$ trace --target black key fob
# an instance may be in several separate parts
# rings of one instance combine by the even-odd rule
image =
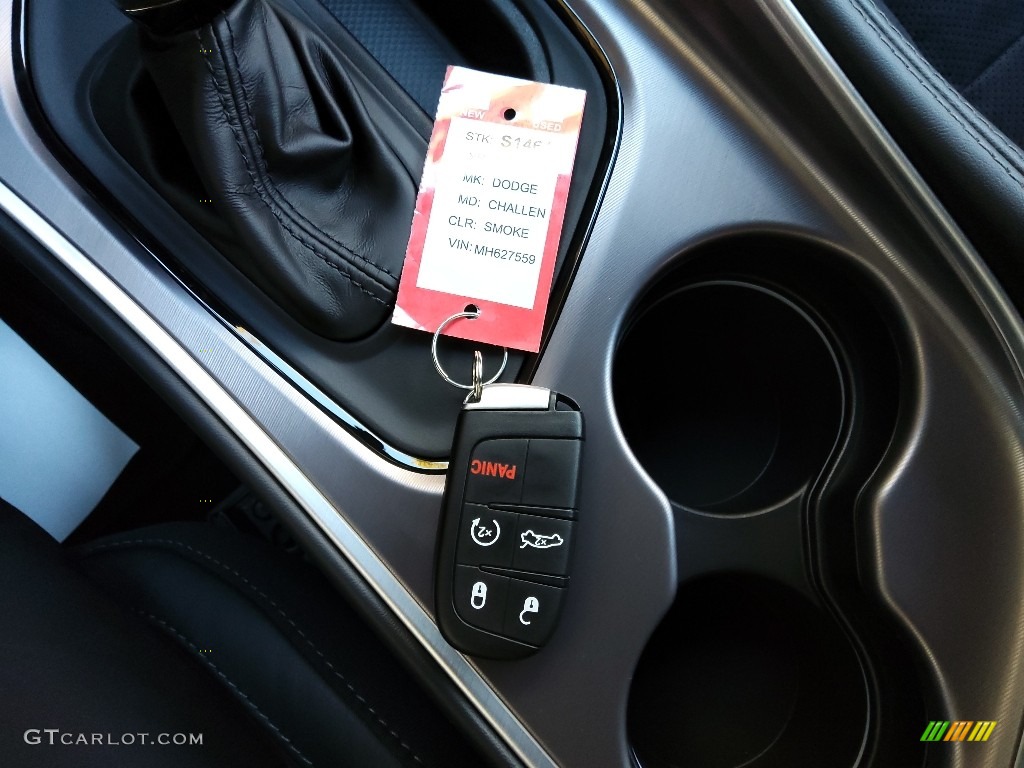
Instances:
[[[569,584],[572,547],[578,520],[578,499],[583,437],[583,418],[577,405],[563,396],[541,387],[507,384],[484,386],[479,401],[465,405],[459,416],[445,493],[436,557],[435,594],[438,625],[450,644],[470,655],[500,659],[520,658],[538,651],[554,631]]]

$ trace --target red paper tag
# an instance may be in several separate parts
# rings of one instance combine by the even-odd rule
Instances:
[[[585,100],[585,91],[484,73],[460,67],[448,67],[422,177],[393,322],[433,333],[449,317],[475,305],[481,315],[446,326],[442,333],[479,342],[529,351],[538,351],[552,281]]]

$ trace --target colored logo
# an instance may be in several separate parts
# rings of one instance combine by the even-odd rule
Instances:
[[[924,742],[935,742],[939,741],[954,742],[968,741],[973,742],[983,742],[989,739],[997,723],[996,721],[930,721],[920,740]]]

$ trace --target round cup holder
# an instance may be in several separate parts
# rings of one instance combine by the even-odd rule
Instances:
[[[730,281],[708,281],[679,288],[642,309],[626,331],[617,350],[614,371],[614,395],[621,428],[636,457],[673,502],[685,508],[716,514],[742,514],[765,509],[793,495],[822,469],[833,447],[841,427],[843,398],[839,367],[827,341],[810,316],[781,294],[753,284]]]
[[[651,639],[637,667],[629,698],[628,727],[630,741],[642,768],[675,768],[682,765],[704,768],[813,768],[856,765],[867,729],[867,693],[862,667],[851,645],[829,617],[796,591],[763,577],[719,574],[684,585],[672,609]]]

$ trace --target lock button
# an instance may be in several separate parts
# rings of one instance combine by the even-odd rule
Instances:
[[[496,633],[502,633],[509,579],[482,571],[477,568],[465,566],[456,566],[453,595],[456,612],[466,623]]]
[[[504,617],[503,634],[513,639],[535,646],[543,645],[552,633],[558,618],[564,589],[510,578],[507,588],[507,598]]]

